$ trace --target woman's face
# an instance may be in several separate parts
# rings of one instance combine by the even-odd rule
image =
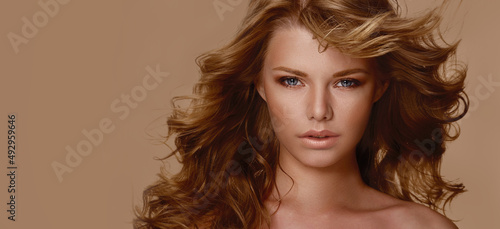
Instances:
[[[344,55],[334,48],[329,48],[320,54],[318,42],[309,31],[298,26],[276,30],[270,41],[260,78],[257,87],[260,95],[266,101],[275,133],[280,143],[280,157],[290,158],[294,161],[309,167],[329,167],[343,159],[350,159],[354,157],[356,144],[360,141],[368,121],[372,105],[383,93],[386,85],[377,86],[374,67],[372,61],[368,59],[357,59]]]

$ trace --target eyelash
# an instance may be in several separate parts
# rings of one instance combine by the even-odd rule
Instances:
[[[279,82],[284,86],[288,88],[295,87],[297,86],[295,85],[291,85],[285,82],[288,80],[292,79],[297,80],[297,83],[301,83],[301,81],[296,77],[283,77],[279,79]]]
[[[341,79],[336,82],[334,87],[349,88],[354,88],[360,85],[360,83],[358,80],[350,78],[343,78],[345,79]],[[297,83],[303,83],[296,77],[283,77],[279,79],[280,84],[281,84],[286,87],[289,88],[297,87],[299,85],[291,85],[286,82],[288,80],[292,79],[297,80]],[[353,83],[351,84],[353,85],[344,87],[342,86],[336,86],[340,83],[343,83],[341,82],[348,83]]]

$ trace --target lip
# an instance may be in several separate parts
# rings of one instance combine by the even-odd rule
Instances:
[[[300,138],[304,138],[316,136],[334,137],[338,137],[340,135],[328,130],[323,130],[319,131],[315,130],[310,130],[304,133],[299,136]]]
[[[313,149],[325,149],[333,147],[337,141],[340,135],[335,133],[328,130],[323,130],[319,131],[315,130],[310,130],[298,136],[301,140],[305,147]],[[319,135],[322,138],[318,138]]]

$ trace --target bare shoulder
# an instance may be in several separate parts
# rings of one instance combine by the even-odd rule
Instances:
[[[376,228],[383,228],[426,229],[457,229],[458,227],[450,220],[441,214],[423,205],[408,201],[404,201],[373,189],[368,189],[370,190],[366,196],[368,196],[376,209],[374,215],[378,219]]]
[[[431,229],[457,229],[458,227],[450,220],[441,214],[427,207],[420,204],[415,203],[406,201],[401,201],[398,204],[393,206],[390,210],[393,217],[392,219],[399,225],[405,225],[404,228],[413,229],[418,229],[422,228]]]

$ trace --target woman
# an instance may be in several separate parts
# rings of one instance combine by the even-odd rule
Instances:
[[[137,212],[135,228],[457,228],[451,221],[434,210],[442,210],[458,194],[464,192],[464,186],[443,180],[440,174],[440,164],[446,141],[457,139],[458,131],[453,134],[453,123],[465,115],[469,102],[463,90],[466,70],[458,65],[445,65],[454,56],[457,44],[442,44],[440,33],[435,33],[440,21],[438,9],[413,20],[398,16],[397,7],[384,0],[252,0],[243,24],[235,39],[226,46],[203,55],[198,61],[202,76],[194,88],[194,95],[173,99],[191,99],[188,108],[176,107],[168,121],[169,137],[175,135],[176,150],[170,155],[178,155],[183,167],[178,174],[170,178],[160,173],[160,180],[144,191],[144,207]]]

